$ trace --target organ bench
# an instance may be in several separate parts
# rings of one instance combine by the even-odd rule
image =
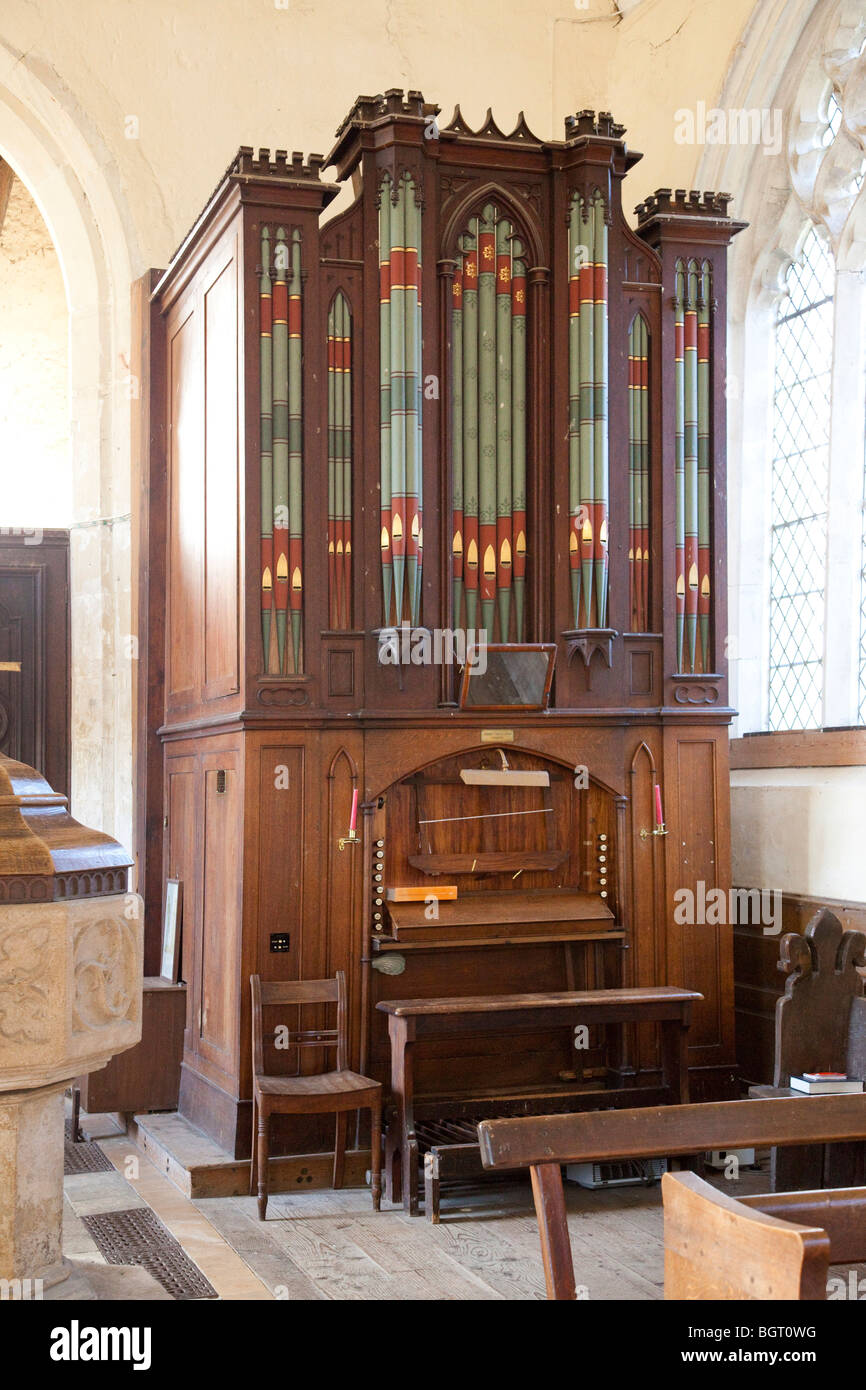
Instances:
[[[670,986],[379,1002],[378,1008],[387,1015],[391,1048],[391,1116],[386,1131],[386,1195],[417,1216],[419,1156],[425,1154],[426,1215],[435,1222],[439,1220],[439,1187],[441,1180],[483,1172],[476,1129],[480,1119],[644,1104],[683,1103],[688,1100],[687,1034],[693,1005],[702,999],[698,993]],[[522,1090],[508,1086],[508,1046],[518,1034],[539,1034],[549,1030],[631,1023],[659,1023],[662,1061],[660,1084],[591,1090],[585,1082],[552,1084],[546,1089]],[[475,1096],[426,1096],[416,1093],[415,1055],[425,1043],[449,1044],[490,1036],[503,1039],[499,1088]]]

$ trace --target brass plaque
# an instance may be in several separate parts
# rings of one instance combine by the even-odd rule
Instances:
[[[0,671],[19,672],[21,671],[21,661],[0,661]]]
[[[481,743],[514,743],[514,731],[509,729],[485,729],[481,731]]]

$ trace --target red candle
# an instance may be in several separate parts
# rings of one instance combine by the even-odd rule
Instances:
[[[358,797],[358,791],[354,788],[352,799],[349,830],[350,834],[354,833],[356,828]]]
[[[655,785],[655,798],[656,822],[658,827],[662,826],[664,822],[660,787],[657,782]]]

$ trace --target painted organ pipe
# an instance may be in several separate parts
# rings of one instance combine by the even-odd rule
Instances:
[[[676,262],[675,291],[675,346],[676,610],[677,670],[686,674],[711,672],[710,633],[710,332],[711,271],[708,262],[693,260]]]
[[[302,671],[303,530],[302,499],[302,389],[301,254],[300,233],[297,229],[288,238],[284,227],[278,227],[272,242],[270,229],[263,226],[261,239],[260,300],[260,389],[262,539],[261,564],[263,667],[268,674],[294,674]]]
[[[510,224],[491,203],[486,205],[461,238],[458,263],[452,284],[451,335],[452,486],[452,624],[474,629],[480,624],[489,639],[523,641],[526,562],[526,270],[523,249]]]
[[[604,628],[607,622],[609,495],[608,433],[608,234],[603,197],[597,190],[588,201],[579,192],[572,196],[569,223],[569,460],[570,564],[574,628]]]
[[[351,628],[352,550],[352,365],[351,360],[352,330],[349,306],[342,291],[337,291],[328,314],[328,547],[329,569],[329,622],[334,631]]]
[[[261,484],[261,596],[263,659],[263,671],[270,671],[270,659],[273,606],[274,536],[273,471],[272,322],[272,292],[270,270],[270,236],[268,227],[263,227],[261,237],[260,308],[260,462]]]
[[[423,549],[422,481],[422,424],[420,211],[412,177],[404,173],[395,186],[387,174],[381,188],[379,214],[380,266],[380,533],[383,592],[383,624],[418,624],[420,612]]]
[[[633,632],[649,631],[649,456],[648,327],[643,315],[638,313],[632,322],[629,332],[629,491],[630,510],[629,533],[630,625]]]

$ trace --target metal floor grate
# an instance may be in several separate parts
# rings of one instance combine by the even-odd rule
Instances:
[[[66,1120],[64,1151],[64,1176],[92,1172],[113,1171],[113,1165],[96,1142],[73,1142],[71,1120]]]
[[[141,1208],[83,1216],[82,1221],[108,1263],[142,1266],[177,1300],[198,1300],[219,1298],[217,1292],[154,1213],[148,1209]]]

